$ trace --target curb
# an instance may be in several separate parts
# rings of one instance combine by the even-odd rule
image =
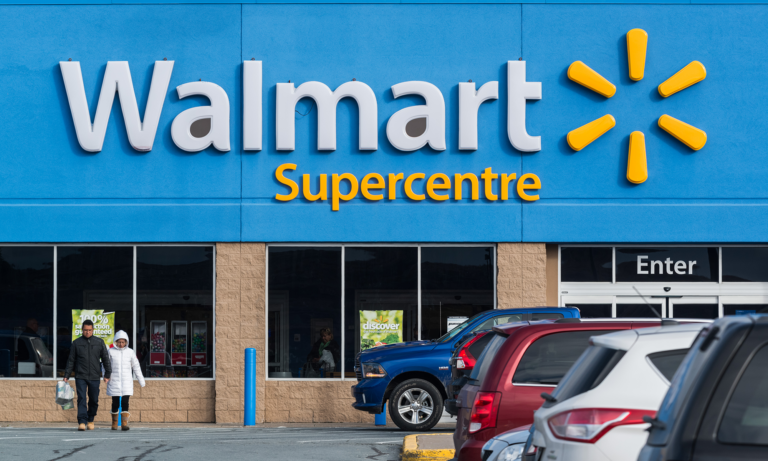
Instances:
[[[434,449],[430,450],[426,449],[419,449],[418,446],[417,438],[435,435],[445,435],[443,434],[415,434],[404,437],[401,461],[447,461],[453,459],[455,450],[451,449]]]

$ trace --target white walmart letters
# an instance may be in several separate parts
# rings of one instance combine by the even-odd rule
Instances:
[[[129,141],[132,147],[139,151],[151,151],[174,65],[174,61],[156,61],[143,122],[140,118],[128,63],[123,61],[111,61],[107,64],[93,124],[90,116],[79,62],[59,62],[79,144],[85,151],[98,152],[102,149],[115,92],[119,93]],[[312,98],[317,106],[318,133],[317,150],[336,150],[336,106],[341,99],[351,97],[357,102],[359,110],[359,150],[378,150],[378,110],[376,96],[370,87],[363,82],[353,81],[342,84],[334,91],[321,82],[307,82],[294,89],[294,83],[278,83],[276,93],[276,149],[283,151],[295,150],[295,105],[303,97]],[[398,111],[390,117],[386,128],[387,138],[396,149],[407,152],[418,150],[428,144],[434,151],[446,150],[445,129],[445,103],[441,91],[433,84],[421,81],[409,81],[391,86],[393,97],[415,94],[425,98],[425,104],[407,107]],[[190,82],[177,87],[179,99],[194,95],[206,96],[212,104],[185,110],[174,119],[171,129],[172,140],[180,148],[189,152],[199,152],[210,146],[225,152],[230,150],[230,104],[226,92],[218,85],[208,82]],[[508,61],[508,130],[509,142],[519,151],[534,152],[541,150],[541,137],[528,135],[526,128],[526,101],[542,99],[541,82],[526,82],[526,61]],[[243,149],[247,151],[262,150],[262,61],[243,61]],[[483,102],[498,99],[498,82],[491,80],[475,91],[475,83],[459,83],[459,150],[478,150],[477,111]],[[197,139],[190,133],[193,122],[206,118],[211,119],[211,128],[207,135]],[[406,126],[411,120],[426,118],[426,131],[413,138],[406,133]]]
[[[399,150],[404,151],[414,151],[424,147],[427,143],[435,150],[441,151],[446,149],[445,134],[445,105],[443,96],[439,89],[431,83],[418,81],[398,83],[391,87],[394,98],[415,93],[425,98],[426,105],[413,106],[402,109],[391,116],[387,125],[387,136],[391,144]],[[420,118],[426,118],[426,131],[418,137],[411,137],[406,134],[406,126],[409,121]]]
[[[229,101],[226,92],[219,86],[210,82],[192,82],[178,86],[177,91],[179,99],[195,95],[206,96],[211,101],[211,106],[199,106],[188,109],[179,114],[174,120],[171,128],[171,132],[174,143],[180,148],[189,152],[198,152],[204,150],[212,144],[218,150],[226,152],[230,150],[229,125]],[[191,126],[193,122],[207,118],[211,118],[211,128],[208,134],[200,139],[191,135]]]
[[[260,151],[262,148],[262,61],[245,61],[243,64],[243,142],[244,150],[249,151]]]
[[[524,152],[536,152],[541,150],[541,137],[528,135],[526,128],[526,100],[540,100],[542,96],[541,82],[526,82],[526,61],[508,61],[508,135],[510,143],[518,150]]]
[[[375,95],[369,86],[359,81],[352,81],[340,85],[333,93],[326,84],[318,82],[307,82],[294,89],[294,83],[278,83],[276,101],[276,124],[277,150],[284,150],[291,151],[295,149],[295,107],[297,102],[304,97],[309,97],[313,99],[317,107],[317,121],[318,125],[317,140],[317,150],[336,150],[336,106],[341,99],[348,97],[355,99],[359,108],[359,150],[378,150],[377,115],[377,103]]]
[[[459,150],[478,150],[477,129],[477,113],[481,104],[488,100],[494,100],[498,99],[498,82],[492,81],[483,85],[479,90],[475,91],[475,82],[465,82],[459,83]]]
[[[128,62],[122,61],[113,61],[107,63],[95,117],[92,125],[84,87],[82,74],[79,62],[59,62],[79,144],[87,152],[101,152],[114,99],[115,91],[119,93],[122,110],[129,142],[136,151],[151,151],[164,101],[174,65],[174,61],[156,61],[146,107],[144,121],[140,118]]]

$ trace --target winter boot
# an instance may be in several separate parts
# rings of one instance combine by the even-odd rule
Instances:
[[[94,424],[94,422],[88,422],[87,425],[87,429],[89,430],[93,430],[95,429]]]
[[[78,431],[85,431],[86,429],[86,424],[84,423],[80,423],[78,427]]]
[[[115,413],[111,413],[112,417],[112,424],[111,429],[113,430],[117,430],[118,428],[118,417],[119,415],[116,411]]]
[[[130,414],[129,412],[122,412],[121,415],[121,419],[122,431],[126,431],[130,429],[128,424],[129,420]]]

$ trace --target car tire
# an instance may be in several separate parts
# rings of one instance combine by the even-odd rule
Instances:
[[[408,379],[397,386],[392,393],[389,400],[389,412],[393,421],[401,430],[414,431],[426,431],[432,429],[439,421],[443,412],[443,397],[437,388],[428,381],[421,379]]]

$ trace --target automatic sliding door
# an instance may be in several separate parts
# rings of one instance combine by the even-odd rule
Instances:
[[[648,298],[624,296],[618,296],[616,299],[616,313],[615,317],[620,318],[657,318],[666,316],[666,312],[665,299],[653,298]]]
[[[674,318],[716,319],[720,317],[719,312],[719,306],[717,297],[686,297],[679,298],[669,297],[669,317]]]
[[[768,296],[721,296],[720,299],[723,309],[723,315],[746,315],[755,313],[760,314],[768,313]]]
[[[613,317],[613,296],[562,296],[562,305],[566,307],[574,307],[579,309],[581,318],[609,318]]]

